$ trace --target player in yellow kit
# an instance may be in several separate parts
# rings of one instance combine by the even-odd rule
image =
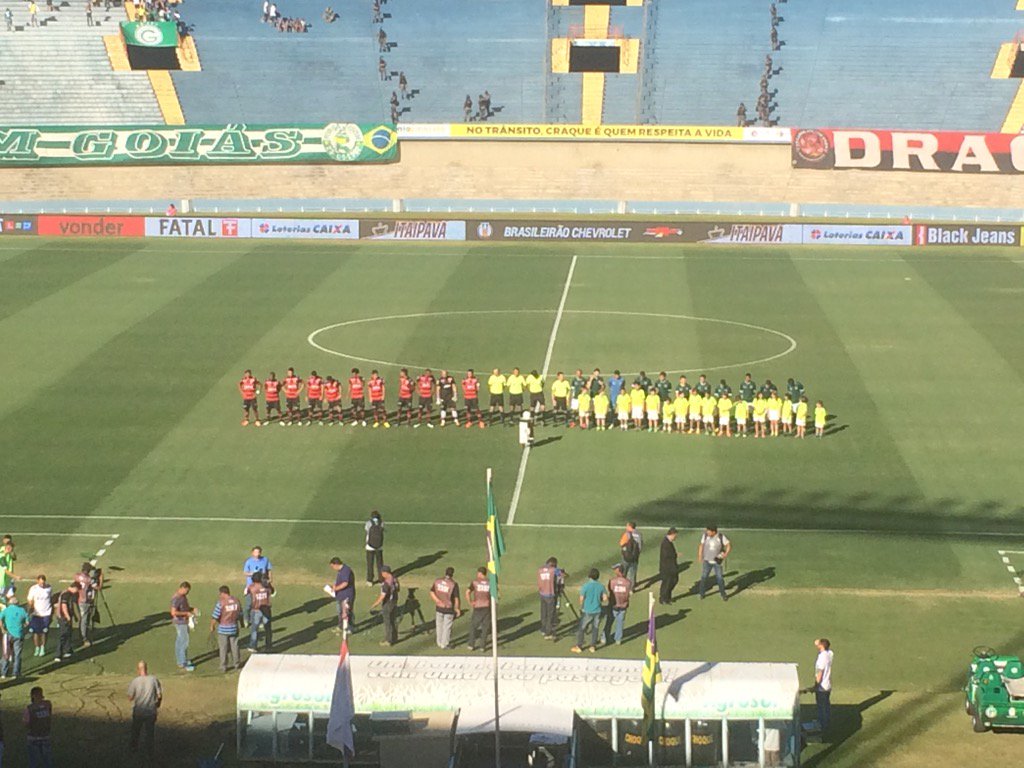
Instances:
[[[794,406],[791,395],[787,393],[784,397],[782,401],[781,415],[780,419],[783,433],[788,435],[792,433],[792,429],[794,412]]]
[[[753,417],[755,438],[759,437],[764,438],[766,434],[765,424],[767,412],[767,402],[762,393],[758,392],[753,403]]]
[[[801,439],[805,437],[806,424],[809,407],[806,396],[802,396],[796,407],[795,416],[796,436]]]
[[[592,404],[594,412],[596,430],[603,431],[607,430],[606,423],[607,416],[610,406],[610,400],[603,386],[597,392],[592,399]]]
[[[779,435],[779,423],[781,412],[782,402],[774,388],[770,391],[769,396],[766,401],[767,405],[767,417],[771,436],[775,437]]]
[[[620,389],[620,391],[616,398],[615,407],[618,423],[621,431],[627,431],[629,422],[631,402],[630,394],[624,389]]]
[[[530,408],[534,415],[534,419],[544,423],[546,420],[545,412],[546,408],[543,391],[544,385],[544,379],[535,368],[525,377],[526,387],[529,394]]]
[[[501,423],[505,424],[504,393],[507,381],[506,377],[502,374],[498,368],[494,368],[487,381],[489,396],[489,422],[493,425],[495,412],[500,413]]]
[[[645,405],[648,428],[648,432],[656,432],[658,428],[661,406],[661,400],[656,390],[652,387],[650,392],[645,399]]]
[[[717,402],[718,416],[718,427],[715,435],[731,437],[732,433],[731,427],[732,403],[730,396],[726,391],[723,391]]]
[[[634,382],[630,391],[631,416],[636,429],[642,429],[644,412],[645,396],[645,392],[640,386],[638,382]]]
[[[824,406],[823,401],[819,400],[816,404],[814,411],[815,429],[815,435],[819,438],[823,436],[827,418],[827,412]]]
[[[747,437],[747,423],[749,412],[749,404],[740,397],[735,404],[736,436]]]
[[[673,424],[674,406],[673,401],[667,398],[662,404],[661,414],[662,424],[662,431],[671,433]]]
[[[590,424],[590,420],[591,396],[588,389],[584,388],[577,396],[578,417],[578,424],[581,429],[585,430],[589,428]]]
[[[687,433],[700,434],[701,414],[702,399],[696,388],[692,388],[688,400],[688,406],[690,426]]]
[[[714,415],[717,402],[712,394],[709,392],[702,397],[701,404],[701,410],[704,433],[710,436],[714,431]]]
[[[560,414],[562,418],[564,427],[568,425],[569,419],[568,403],[571,386],[569,382],[565,379],[564,372],[559,371],[550,388],[553,404],[552,417],[554,422]]]
[[[524,409],[524,392],[526,384],[526,379],[521,374],[519,369],[516,366],[506,380],[506,384],[509,394],[509,409],[514,422]]]
[[[685,433],[688,416],[688,401],[687,397],[681,394],[677,394],[673,403],[673,407],[676,433]]]

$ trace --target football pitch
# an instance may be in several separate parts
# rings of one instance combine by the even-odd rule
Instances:
[[[1011,654],[1024,650],[1019,570],[1024,568],[1024,480],[1018,463],[1024,422],[1024,264],[1019,249],[365,244],[347,245],[11,239],[0,242],[0,431],[4,530],[16,538],[20,580],[44,572],[55,586],[95,556],[110,585],[97,643],[64,667],[26,654],[27,681],[3,688],[2,711],[14,762],[23,748],[16,719],[33,681],[54,700],[57,764],[84,752],[121,765],[128,709],[123,692],[137,659],[145,657],[166,685],[158,744],[178,743],[164,764],[188,766],[226,740],[232,762],[235,674],[221,675],[207,645],[207,619],[220,583],[241,590],[241,565],[253,545],[262,545],[275,567],[275,651],[337,653],[333,607],[321,591],[337,554],[360,576],[355,610],[364,619],[373,596],[364,585],[362,522],[377,508],[388,525],[385,556],[433,626],[428,586],[450,564],[463,588],[484,561],[485,469],[491,467],[508,550],[502,564],[499,634],[505,654],[567,655],[574,640],[567,611],[557,643],[541,639],[534,571],[551,555],[568,571],[572,594],[592,566],[608,577],[624,522],[635,519],[646,539],[640,581],[656,576],[659,539],[674,524],[683,569],[674,605],[658,611],[660,655],[668,659],[799,662],[804,685],[813,681],[814,638],[830,637],[835,651],[833,732],[803,753],[811,766],[1012,764],[1017,758],[1014,736],[972,734],[960,692],[971,648],[983,644]],[[344,381],[351,367],[381,370],[394,408],[398,367],[523,372],[611,370],[725,378],[735,391],[745,371],[780,384],[795,376],[831,414],[825,437],[748,439],[545,427],[526,461],[513,428],[242,427],[237,383],[243,370],[331,374]],[[714,521],[734,542],[726,573],[731,601],[692,596],[699,530]],[[176,675],[167,611],[171,594],[185,578],[204,617],[191,642],[198,671]],[[398,645],[382,650],[379,626],[353,636],[352,653],[440,654],[429,631],[414,632],[403,617]],[[646,594],[639,594],[627,617],[626,641],[598,655],[642,659]],[[455,637],[463,647],[469,618],[456,622]]]

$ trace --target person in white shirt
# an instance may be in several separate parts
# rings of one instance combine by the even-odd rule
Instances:
[[[29,631],[32,635],[35,648],[34,656],[45,656],[46,635],[52,619],[52,587],[47,584],[45,575],[38,575],[36,582],[29,590],[27,594],[27,606],[29,614]]]
[[[815,639],[815,646],[818,652],[815,664],[815,684],[813,688],[815,694],[819,725],[822,732],[826,731],[830,723],[830,696],[832,689],[832,681],[831,677],[833,656],[829,639],[823,638]]]

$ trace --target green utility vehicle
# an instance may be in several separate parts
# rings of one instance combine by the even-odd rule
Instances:
[[[1019,657],[998,655],[993,649],[980,645],[973,650],[967,683],[964,689],[966,696],[965,703],[966,711],[971,718],[974,731],[980,733],[993,729],[1008,728],[1024,728],[1024,666]]]

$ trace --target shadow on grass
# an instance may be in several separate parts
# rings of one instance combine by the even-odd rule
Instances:
[[[801,763],[808,768],[827,765],[830,757],[845,742],[861,730],[863,726],[863,712],[893,695],[894,691],[884,690],[857,704],[834,705],[831,710],[832,719],[829,731],[822,737],[822,741],[828,745],[825,749]],[[801,709],[801,722],[809,722],[817,719],[816,707],[812,704],[802,704]]]
[[[725,484],[713,487],[703,484],[691,484],[663,497],[642,501],[621,511],[621,519],[636,520],[642,528],[659,528],[673,525],[679,528],[700,529],[710,520],[715,520],[726,535],[733,529],[743,527],[759,530],[797,529],[860,531],[867,533],[907,533],[922,537],[943,537],[960,532],[1022,536],[1018,520],[1024,509],[1017,501],[979,500],[951,497],[929,500],[909,495],[888,495],[874,490],[845,494],[801,490],[800,486],[758,487],[740,484]]]

